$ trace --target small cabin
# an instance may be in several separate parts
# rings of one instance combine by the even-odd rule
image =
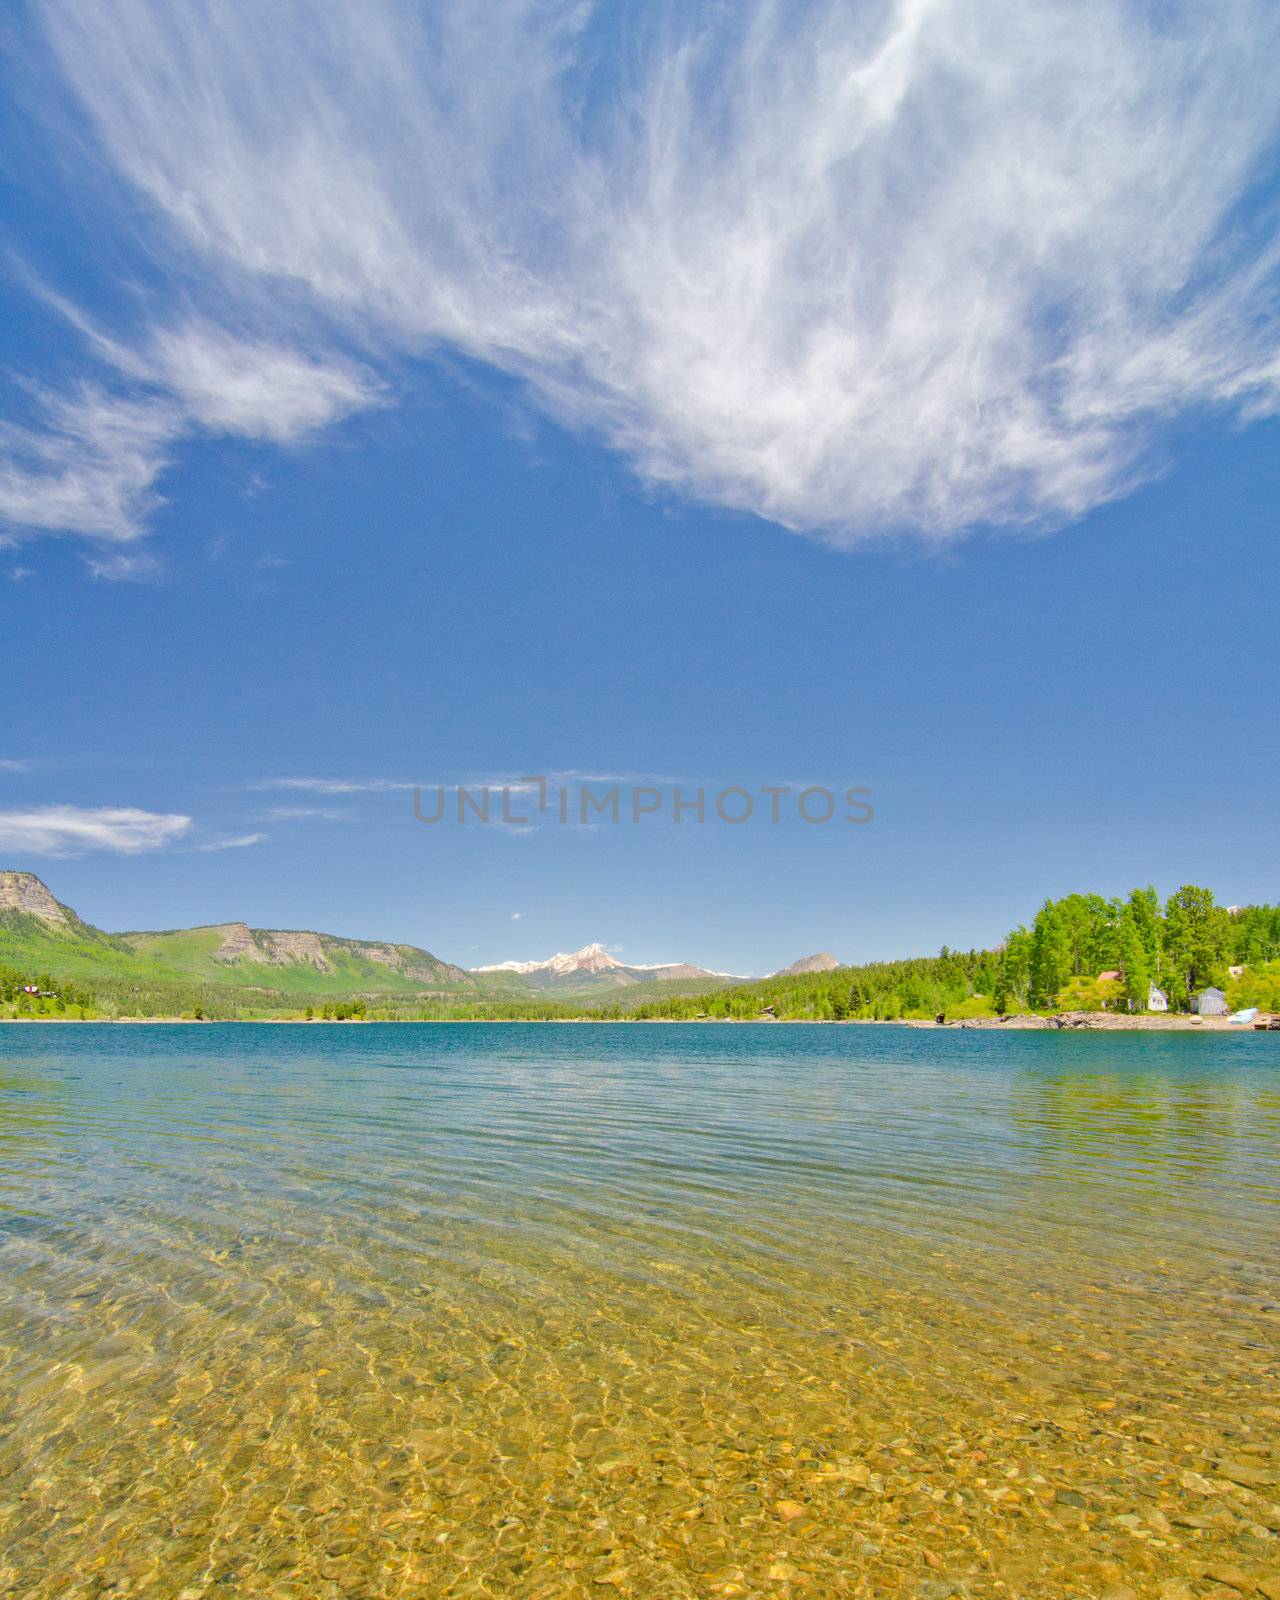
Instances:
[[[1152,982],[1149,989],[1146,1009],[1150,1012],[1168,1012],[1168,999],[1166,994]]]
[[[1225,1016],[1229,1014],[1229,1010],[1224,993],[1220,989],[1210,986],[1197,996],[1193,1006],[1199,1016]]]

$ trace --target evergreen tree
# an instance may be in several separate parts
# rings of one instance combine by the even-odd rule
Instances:
[[[1125,995],[1131,1010],[1142,1011],[1147,1007],[1154,967],[1137,921],[1130,908],[1126,907],[1121,923],[1120,942],[1120,958],[1124,975]]]
[[[1009,975],[1007,956],[1000,961],[994,986],[993,1005],[996,1015],[1003,1016],[1007,1014],[1012,996]]]

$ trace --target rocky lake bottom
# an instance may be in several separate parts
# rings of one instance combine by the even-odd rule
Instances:
[[[330,1599],[341,1597],[848,1596],[1280,1599],[1280,1035],[927,1032],[901,1029],[458,1027],[428,1024],[351,1030],[270,1027],[17,1029],[0,1036],[0,1596]]]

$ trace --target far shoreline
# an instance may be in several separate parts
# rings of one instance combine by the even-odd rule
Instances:
[[[1123,1018],[1108,1012],[1075,1012],[1047,1016],[973,1017],[941,1022],[931,1019],[718,1017],[686,1018],[615,1017],[457,1018],[324,1018],[272,1017],[215,1019],[174,1016],[73,1018],[65,1016],[0,1017],[0,1025],[134,1026],[277,1026],[358,1028],[364,1026],[578,1026],[633,1026],[902,1027],[933,1032],[978,1031],[1012,1033],[1035,1032],[1072,1033],[1122,1032],[1126,1033],[1171,1032],[1239,1034],[1280,1030],[1257,1029],[1253,1024],[1232,1024],[1227,1017],[1206,1018],[1180,1014]]]

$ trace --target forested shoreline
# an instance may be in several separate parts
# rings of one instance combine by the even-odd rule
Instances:
[[[1075,893],[1044,903],[1029,925],[1019,925],[992,949],[942,949],[937,955],[842,966],[827,971],[767,977],[698,993],[624,989],[600,998],[577,996],[560,1000],[488,995],[354,993],[345,997],[261,989],[255,993],[216,984],[173,984],[61,977],[55,972],[32,973],[0,962],[0,1016],[41,1018],[183,1017],[195,1020],[279,1019],[314,1020],[748,1020],[762,1016],[811,1021],[895,1021],[944,1015],[951,1019],[1074,1011],[1146,1012],[1153,985],[1175,1013],[1190,1011],[1197,994],[1210,985],[1223,989],[1230,1006],[1280,1011],[1280,905],[1220,906],[1207,888],[1186,884],[1162,902],[1150,886],[1117,898]]]

